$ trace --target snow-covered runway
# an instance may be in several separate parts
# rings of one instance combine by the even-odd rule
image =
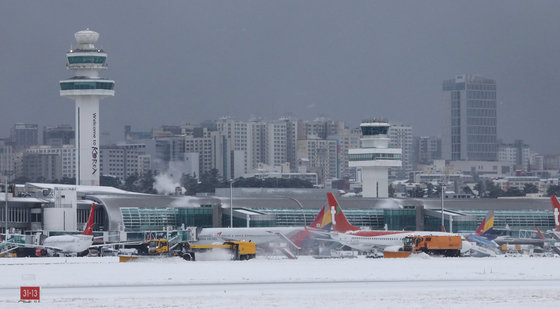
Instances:
[[[560,260],[555,258],[435,258],[318,260],[307,258],[296,260],[272,260],[260,258],[252,261],[207,261],[187,262],[180,259],[156,259],[119,264],[116,258],[33,258],[27,259],[0,259],[0,308],[28,306],[36,308],[246,308],[353,308],[372,305],[376,308],[464,308],[481,307],[504,308],[523,308],[536,305],[540,308],[557,308],[560,300]],[[42,302],[38,304],[18,304],[20,285],[41,285]]]

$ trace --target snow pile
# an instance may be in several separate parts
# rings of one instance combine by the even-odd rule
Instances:
[[[366,259],[361,257],[354,259],[316,259],[301,257],[297,260],[259,258],[248,261],[202,261],[190,262],[177,258],[153,258],[118,264],[118,257],[85,258],[44,258],[0,259],[2,278],[0,282],[0,309],[16,305],[21,285],[41,286],[42,290],[41,308],[143,308],[217,308],[238,308],[261,307],[324,308],[328,307],[347,308],[376,304],[383,308],[468,308],[476,307],[509,308],[525,308],[532,302],[539,302],[539,308],[554,308],[560,300],[560,269],[557,258],[448,258]]]

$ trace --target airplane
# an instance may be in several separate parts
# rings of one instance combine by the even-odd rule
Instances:
[[[560,241],[560,203],[555,195],[551,195],[550,198],[551,200],[554,219],[555,224],[555,228],[556,229],[547,231],[547,234],[550,234],[556,241]]]
[[[314,244],[315,238],[311,233],[320,229],[330,229],[331,225],[330,216],[326,215],[325,207],[322,207],[316,218],[309,226],[299,227],[263,227],[241,228],[203,228],[197,236],[199,242],[211,242],[231,240],[238,241],[251,241],[256,243],[257,247],[263,247],[276,242],[285,242],[297,249],[306,248],[311,248]]]
[[[395,249],[403,246],[403,239],[408,236],[412,235],[425,236],[441,236],[458,235],[452,233],[428,231],[402,231],[380,230],[363,230],[349,223],[333,194],[327,192],[328,203],[332,219],[332,223],[333,229],[330,234],[332,239],[342,244],[357,250],[367,252],[377,252],[378,250]],[[469,250],[472,246],[467,242],[463,242],[461,252],[463,253]]]
[[[91,247],[107,246],[106,244],[100,245],[93,245],[93,225],[95,209],[95,203],[93,203],[90,212],[89,217],[84,230],[81,234],[71,234],[52,236],[48,237],[44,240],[42,245],[36,245],[20,243],[10,243],[12,246],[9,251],[15,250],[19,247],[32,248],[36,248],[35,256],[73,255],[74,254],[78,255],[83,253]],[[1,254],[8,252],[8,250],[0,253]]]
[[[536,226],[537,235],[539,235],[539,239],[533,238],[519,238],[508,236],[501,236],[497,237],[494,241],[499,245],[530,245],[543,248],[549,246],[549,243],[552,241],[560,242],[560,204],[558,200],[555,195],[551,195],[550,197],[553,213],[555,225],[555,229],[546,231],[546,234],[551,236],[553,238],[545,238]]]
[[[36,256],[55,255],[79,254],[89,249],[93,243],[93,225],[95,209],[95,203],[93,203],[91,207],[90,214],[84,230],[81,234],[73,234],[50,236],[44,240],[42,245],[36,246]]]

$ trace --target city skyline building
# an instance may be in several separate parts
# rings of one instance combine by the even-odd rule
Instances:
[[[107,68],[107,54],[101,49],[96,48],[95,44],[99,37],[99,33],[87,29],[73,34],[78,44],[66,53],[67,61],[67,68],[75,72],[74,76],[68,79],[60,81],[60,95],[71,98],[75,100],[75,141],[77,157],[76,162],[76,185],[91,185],[98,186],[100,182],[100,171],[99,152],[101,132],[99,128],[100,119],[99,110],[99,100],[108,96],[114,96],[114,81],[100,78],[99,71]]]
[[[413,146],[413,130],[412,126],[400,124],[391,124],[388,134],[390,139],[389,148],[400,148],[402,151],[401,161],[402,163],[401,167],[390,167],[390,175],[398,179],[409,179],[410,172],[412,172],[414,151]]]
[[[498,148],[497,141],[496,81],[477,75],[463,74],[443,82],[444,126],[442,137],[442,150],[443,158],[447,160],[480,161],[496,161]]]
[[[17,123],[10,129],[10,139],[15,151],[20,151],[32,146],[38,145],[38,140],[39,130],[37,124],[21,123]]]
[[[414,157],[413,161],[416,169],[419,164],[432,164],[434,160],[438,160],[442,159],[441,150],[441,138],[437,136],[415,136],[413,142],[413,153]]]
[[[44,126],[43,131],[43,145],[47,145],[57,147],[62,147],[62,145],[66,145],[75,144],[75,134],[74,129],[71,125],[63,124],[65,125],[48,126]]]

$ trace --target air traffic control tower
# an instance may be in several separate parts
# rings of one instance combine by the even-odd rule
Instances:
[[[75,72],[75,76],[65,80],[60,81],[60,95],[75,99],[75,112],[76,124],[75,129],[76,153],[77,157],[76,164],[76,185],[99,185],[100,180],[99,171],[100,167],[99,156],[100,139],[99,120],[99,100],[108,96],[114,96],[114,81],[100,78],[99,71],[107,68],[106,60],[108,54],[94,46],[99,37],[98,33],[88,29],[74,33],[77,45],[67,52],[67,68]]]
[[[357,149],[349,149],[349,166],[361,168],[362,186],[362,197],[388,198],[388,171],[389,167],[401,167],[401,157],[402,149],[396,148],[389,148],[389,142],[388,131],[391,125],[384,121],[373,120],[362,122],[360,126],[362,133],[361,144],[361,148]]]

